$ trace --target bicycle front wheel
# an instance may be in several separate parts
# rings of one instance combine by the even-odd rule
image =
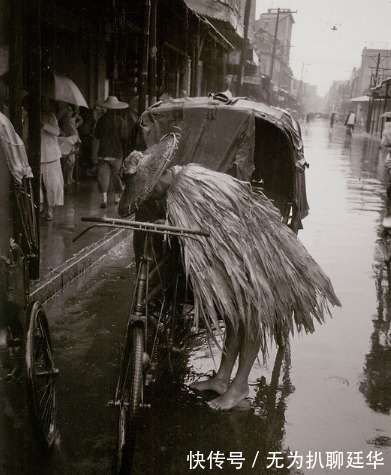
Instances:
[[[117,473],[124,474],[129,472],[131,468],[142,402],[143,386],[143,364],[144,342],[144,331],[143,327],[136,324],[130,330],[130,341],[132,346],[129,360],[127,368],[127,374],[124,380],[124,386],[119,407],[118,435],[117,458]]]
[[[49,331],[48,323],[46,315],[40,303],[36,301],[29,305],[26,313],[25,350],[26,386],[28,398],[30,413],[33,429],[38,440],[45,449],[51,448],[55,440],[57,424],[57,403],[55,381],[58,375],[58,370],[54,364],[51,341]]]

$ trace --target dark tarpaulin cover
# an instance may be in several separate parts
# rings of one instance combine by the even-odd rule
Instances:
[[[264,178],[266,174],[274,189],[270,196],[279,208],[278,202],[292,201],[300,220],[307,216],[309,208],[306,195],[305,182],[305,162],[299,125],[285,111],[260,103],[245,99],[237,99],[232,103],[227,104],[210,97],[173,99],[166,102],[158,103],[143,114],[139,122],[143,146],[149,147],[158,142],[166,134],[173,132],[181,134],[178,149],[171,163],[173,165],[185,165],[189,163],[196,163],[214,170],[229,174],[241,180],[250,181],[252,174],[254,179]],[[286,188],[286,183],[292,183]]]
[[[148,147],[156,143],[166,134],[173,132],[179,133],[181,137],[178,148],[171,165],[185,165],[189,163],[197,163],[208,168],[229,174],[241,180],[249,181],[254,169],[253,161],[255,138],[255,117],[252,110],[240,110],[223,108],[212,102],[206,106],[187,108],[184,101],[169,109],[165,107],[153,108],[146,112],[142,117],[141,127],[145,144]]]

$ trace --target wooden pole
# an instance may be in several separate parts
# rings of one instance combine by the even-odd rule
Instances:
[[[148,74],[149,52],[150,28],[151,4],[151,0],[146,0],[145,3],[144,17],[143,38],[143,45],[141,65],[140,80],[139,96],[138,107],[138,115],[141,116],[145,109],[146,103],[147,90]]]
[[[271,63],[270,70],[269,77],[270,75],[270,80],[273,81],[273,74],[275,58],[276,50],[277,38],[278,32],[279,18],[280,12],[280,8],[278,8],[277,11],[276,23],[275,30],[273,45]]]
[[[41,0],[29,0],[29,8],[25,9],[26,15],[26,27],[27,63],[27,78],[29,134],[28,152],[30,165],[34,174],[33,183],[33,192],[36,209],[37,234],[39,239],[40,187],[41,165],[41,59]],[[39,279],[39,254],[36,259],[30,263],[30,278],[35,279]]]
[[[156,85],[157,81],[157,0],[152,0],[151,8],[150,21],[150,40],[149,44],[150,58],[149,57],[150,63],[149,88],[149,106],[155,103],[157,99],[157,89]]]
[[[243,80],[245,65],[247,48],[248,44],[248,31],[250,14],[251,6],[251,0],[246,0],[245,10],[244,17],[244,36],[242,44],[240,61],[240,65],[238,79],[237,95],[240,96],[244,93],[242,91],[243,87]]]

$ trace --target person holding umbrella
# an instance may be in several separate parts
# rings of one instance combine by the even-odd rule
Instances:
[[[62,155],[58,140],[60,134],[60,130],[56,116],[54,112],[54,101],[46,96],[42,96],[42,113],[41,136],[41,203],[46,203],[46,220],[50,221],[53,220],[53,212],[55,206],[60,206],[64,204],[64,183],[60,160]]]
[[[123,190],[122,183],[119,173],[121,169],[123,159],[125,158],[127,149],[127,130],[125,120],[119,115],[119,111],[126,109],[130,106],[126,103],[118,100],[117,96],[108,96],[105,101],[99,101],[95,104],[102,108],[106,109],[106,113],[98,119],[95,130],[95,137],[99,140],[98,159],[98,189],[102,196],[101,209],[107,208],[107,195],[111,177],[114,189],[114,202],[118,205]]]

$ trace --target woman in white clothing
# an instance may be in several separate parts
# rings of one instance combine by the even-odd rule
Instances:
[[[44,99],[42,105],[42,110],[43,118],[41,130],[41,204],[45,201],[47,206],[46,217],[47,220],[53,220],[53,211],[55,206],[59,206],[64,204],[64,184],[61,166],[61,152],[57,138],[60,134],[60,130],[57,119],[54,113],[54,108],[51,99]]]

